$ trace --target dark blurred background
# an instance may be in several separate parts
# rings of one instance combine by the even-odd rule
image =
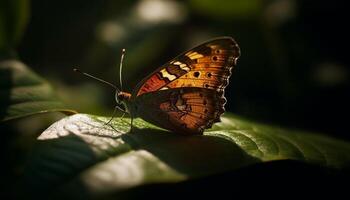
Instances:
[[[237,0],[233,1],[219,0],[212,1],[208,0],[175,1],[171,0],[149,0],[131,1],[121,0],[87,1],[81,0],[69,1],[55,0],[45,1],[31,0],[31,17],[18,51],[20,58],[37,72],[53,83],[66,103],[81,112],[108,115],[112,113],[114,102],[114,91],[99,84],[73,73],[72,68],[76,67],[115,83],[118,81],[118,68],[121,48],[127,48],[123,77],[125,89],[130,92],[143,77],[178,54],[212,37],[225,36],[233,36],[241,47],[242,55],[230,80],[230,84],[226,91],[228,101],[227,110],[236,114],[259,121],[295,128],[323,132],[337,137],[349,139],[347,128],[349,102],[350,77],[348,53],[349,35],[348,24],[349,14],[345,1],[336,0],[332,1],[321,0],[313,1],[291,0]]]

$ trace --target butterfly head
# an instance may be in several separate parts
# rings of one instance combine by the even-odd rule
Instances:
[[[121,104],[122,104],[127,101],[130,100],[131,96],[131,94],[126,92],[121,91],[117,89],[115,95],[115,97],[116,103],[120,105]]]

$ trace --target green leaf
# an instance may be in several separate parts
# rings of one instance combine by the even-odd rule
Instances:
[[[10,49],[15,47],[22,35],[28,22],[29,13],[29,9],[30,5],[29,0],[2,0],[0,4],[0,52]]]
[[[129,119],[114,119],[112,126],[104,125],[110,118],[81,114],[76,114],[56,122],[39,136],[37,148],[33,153],[26,170],[25,190],[41,193],[45,191],[51,195],[55,192],[60,194],[73,192],[83,196],[98,195],[104,195],[146,184],[177,182],[234,170],[257,163],[279,160],[295,160],[336,169],[348,168],[350,164],[350,144],[323,135],[287,130],[280,128],[256,123],[241,119],[231,114],[225,114],[222,118],[222,122],[217,124],[202,135],[186,136],[173,133],[160,129],[140,119],[135,119],[133,132],[129,132]]]
[[[69,109],[61,102],[60,102],[53,89],[46,81],[30,70],[21,62],[14,60],[8,60],[0,62],[0,121],[4,121],[18,118],[39,113],[53,112],[57,111],[69,113],[75,113],[74,111]]]

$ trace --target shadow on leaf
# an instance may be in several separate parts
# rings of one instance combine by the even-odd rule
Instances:
[[[22,197],[44,197],[55,191],[54,190],[58,187],[71,180],[85,169],[98,162],[98,159],[87,143],[85,143],[79,136],[70,133],[68,136],[60,137],[55,139],[45,140],[39,140],[36,145],[36,147],[31,153],[25,170],[23,179],[20,184],[22,192],[17,194]]]
[[[187,136],[179,135],[175,133],[153,129],[146,128],[144,129],[138,129],[134,132],[130,134],[126,134],[122,136],[123,140],[132,146],[133,149],[142,149],[151,153],[174,169],[191,177],[206,175],[238,168],[257,162],[257,159],[249,155],[237,145],[233,142],[220,137],[201,135]]]

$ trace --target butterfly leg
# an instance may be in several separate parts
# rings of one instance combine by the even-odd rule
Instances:
[[[120,120],[122,120],[126,113],[125,111],[120,118]]]
[[[116,105],[112,116],[110,120],[106,123],[104,124],[107,125],[108,125],[112,120],[115,116],[116,111],[118,110],[123,113],[121,117],[119,118],[122,120],[126,113],[127,114],[129,113],[127,112],[121,108],[120,109],[119,105]],[[131,117],[130,130],[130,132],[132,132],[133,128],[133,117],[130,113]]]
[[[114,108],[112,116],[109,121],[104,124],[104,125],[108,125],[112,120],[114,117],[116,113],[116,110],[118,109]]]
[[[108,122],[103,125],[109,125],[109,124],[115,116],[117,110],[121,111],[123,114],[121,117],[121,120],[127,112],[126,112],[117,105],[118,106],[115,106],[112,116]]]
[[[131,114],[130,118],[131,116],[130,127],[130,132],[133,132],[133,116]]]

